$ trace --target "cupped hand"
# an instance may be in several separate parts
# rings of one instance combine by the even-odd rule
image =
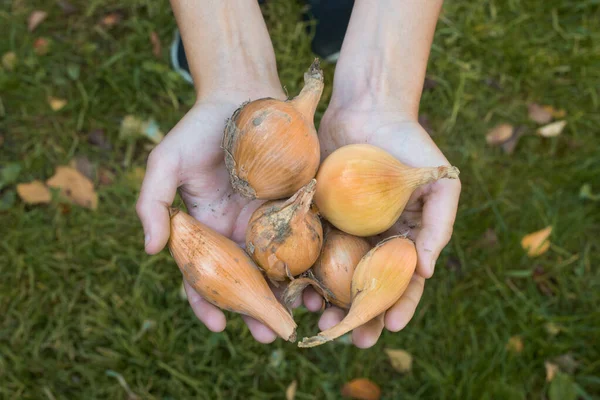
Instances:
[[[451,238],[461,187],[459,180],[444,179],[418,188],[413,194],[398,221],[390,230],[371,239],[374,243],[395,234],[407,234],[416,244],[418,263],[415,274],[401,299],[383,315],[354,330],[352,334],[353,343],[359,348],[368,348],[376,343],[384,327],[390,331],[396,332],[404,328],[413,316],[423,292],[425,280],[433,275],[436,261],[440,253]],[[379,147],[389,152],[404,164],[414,167],[426,167],[450,164],[426,132],[414,118],[393,110],[379,111],[376,107],[351,104],[342,107],[330,105],[321,122],[319,133],[323,158],[341,146],[358,143],[368,143]],[[345,315],[344,311],[336,307],[331,307],[324,311],[319,321],[319,329],[325,330],[338,323]],[[304,292],[304,303],[309,310],[316,311],[322,307],[322,299],[310,288]]]
[[[247,100],[263,97],[285,98],[280,88],[246,92],[242,91],[221,93],[201,98],[149,155],[146,172],[136,208],[144,229],[146,253],[156,254],[166,245],[170,232],[170,220],[168,211],[178,190],[190,214],[198,220],[240,244],[244,242],[245,231],[252,212],[260,205],[261,201],[250,201],[235,193],[231,187],[221,144],[226,121],[240,104]],[[219,332],[225,329],[226,319],[222,311],[202,298],[188,283],[184,282],[189,302],[196,316],[213,332]],[[254,337],[258,342],[269,343],[276,339],[276,334],[264,325],[249,317],[242,316]]]

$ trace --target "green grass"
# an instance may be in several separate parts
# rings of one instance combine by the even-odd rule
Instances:
[[[166,132],[193,103],[193,89],[169,72],[168,47],[175,24],[166,1],[73,1],[79,11],[66,17],[55,2],[23,1],[4,2],[0,9],[0,54],[15,51],[19,61],[14,71],[0,70],[0,133],[5,139],[0,151],[0,164],[17,163],[22,167],[17,182],[50,178],[56,165],[67,164],[75,155],[87,156],[97,166],[113,169],[118,177],[112,185],[99,187],[99,209],[95,212],[73,206],[67,211],[55,202],[46,206],[27,206],[17,201],[0,215],[0,397],[10,399],[127,399],[128,390],[143,399],[281,399],[289,382],[299,380],[297,399],[337,399],[344,381],[365,376],[380,384],[385,399],[538,399],[549,394],[543,362],[570,352],[579,365],[569,375],[581,399],[600,398],[600,272],[600,203],[579,198],[579,188],[587,182],[600,192],[600,13],[598,1],[507,1],[447,2],[439,23],[427,73],[439,83],[423,95],[422,112],[430,118],[435,141],[462,172],[463,192],[453,240],[444,252],[412,322],[400,334],[385,333],[375,348],[363,351],[338,341],[309,351],[280,341],[268,346],[255,343],[239,317],[231,316],[225,333],[211,334],[195,319],[186,302],[179,298],[181,276],[167,251],[152,257],[143,254],[142,233],[134,208],[139,183],[127,177],[132,168],[143,165],[148,152],[140,141],[128,156],[126,144],[118,139],[119,122],[127,114],[155,118]],[[297,3],[279,0],[264,8],[283,83],[292,94],[298,91],[303,71],[313,56]],[[532,100],[567,110],[568,123],[563,135],[548,140],[527,134],[511,157],[485,145],[485,132],[496,123],[524,124],[532,134],[536,126],[527,120],[526,104]],[[534,260],[527,257],[519,246],[521,236],[553,224],[551,251]],[[400,347],[415,355],[413,372],[401,376],[390,367],[383,350]],[[114,146],[109,152],[87,143],[87,132],[103,128]],[[316,332],[317,316],[297,310],[300,337]],[[49,17],[33,34],[26,31],[27,16],[34,8],[48,11]],[[111,30],[98,27],[99,18],[111,10],[123,13],[123,21]],[[31,45],[41,35],[52,40],[48,55],[35,55]],[[161,59],[152,56],[149,32],[157,31],[164,45]],[[554,294],[541,293],[531,275],[537,265],[545,270],[542,280]],[[45,98],[50,95],[68,99],[68,105],[59,112],[50,111]],[[499,242],[495,247],[482,246],[479,240],[489,227],[496,231]],[[518,334],[525,345],[520,355],[506,351],[506,342]],[[562,327],[554,337],[545,328],[548,322]],[[331,91],[329,85],[319,110],[321,117]],[[334,66],[326,66],[326,81],[331,83]],[[14,191],[13,183],[1,192],[5,199]]]

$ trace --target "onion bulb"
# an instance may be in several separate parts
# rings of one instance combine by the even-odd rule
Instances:
[[[292,279],[310,268],[318,257],[321,249],[323,238],[322,226],[318,214],[312,204],[316,186],[316,182],[313,178],[309,183],[298,191],[289,200],[278,200],[266,202],[253,213],[250,219],[246,233],[246,250],[272,281],[282,281],[288,278]]]
[[[282,101],[271,98],[265,98],[244,103],[227,122],[222,145],[225,151],[225,160],[233,188],[246,198],[271,200],[289,197],[314,178],[320,161],[320,148],[316,130],[314,126],[314,115],[323,90],[323,74],[317,58],[304,75],[304,86],[299,95],[293,99]]]
[[[387,310],[398,301],[408,286],[417,264],[417,255],[414,243],[410,240],[403,237],[393,236],[379,243],[364,256],[356,268],[352,280],[352,300],[350,310],[344,319],[333,327],[321,332],[316,336],[304,339],[299,343],[299,347],[314,347],[335,339],[356,328],[367,323]]]
[[[171,228],[168,246],[170,251],[186,280],[203,298],[219,308],[250,316],[263,323],[285,340],[296,341],[296,325],[291,315],[275,297],[260,271],[244,251],[232,241],[214,231],[182,211],[171,208]]]
[[[320,256],[310,270],[311,274],[295,280],[288,285],[284,294],[284,303],[289,307],[309,284],[329,302],[343,309],[349,309],[351,302],[351,286],[352,278],[355,268],[366,253],[370,250],[371,246],[365,239],[351,235],[328,226],[325,230],[323,244]]]
[[[398,220],[414,190],[418,187],[444,178],[457,179],[460,171],[452,166],[417,168],[408,167],[384,150],[368,144],[355,144],[341,147],[328,156],[321,165],[317,175],[317,188],[315,196],[315,202],[322,216],[340,230],[358,236],[370,236],[379,234],[387,230]]]

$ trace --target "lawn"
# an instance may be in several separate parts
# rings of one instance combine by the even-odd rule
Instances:
[[[170,70],[168,52],[175,24],[167,1],[70,0],[73,10],[63,1],[12,0],[0,5],[0,55],[15,53],[0,69],[0,348],[0,397],[8,399],[282,399],[289,383],[298,380],[296,399],[338,399],[344,382],[364,376],[381,386],[383,399],[600,399],[600,201],[579,194],[583,185],[589,184],[593,193],[600,193],[600,3],[596,0],[566,1],[448,1],[438,24],[421,109],[436,143],[461,171],[463,190],[452,242],[445,249],[412,322],[400,333],[385,332],[375,348],[361,351],[341,340],[310,350],[279,340],[269,346],[256,343],[239,317],[231,315],[225,333],[213,334],[201,325],[180,295],[181,275],[167,251],[151,257],[143,253],[143,234],[134,209],[140,182],[139,167],[144,167],[151,141],[119,138],[119,127],[125,115],[154,119],[166,133],[195,101],[192,88]],[[263,8],[276,51],[281,80],[291,95],[298,93],[303,71],[311,61],[310,38],[298,4],[287,0],[271,1]],[[47,179],[76,157],[89,160],[96,171],[97,210],[62,204],[56,199],[46,205],[25,205],[15,194],[16,183]],[[561,135],[546,139],[535,134],[538,125],[528,118],[527,104],[533,102],[565,110],[567,124]],[[522,125],[525,133],[511,156],[486,144],[486,132],[499,123]],[[540,257],[529,258],[520,246],[522,236],[552,225],[551,248]],[[404,375],[392,369],[384,349],[406,349],[414,358],[412,370]],[[317,332],[317,316],[300,309],[293,315],[300,325],[299,338]],[[35,9],[48,12],[47,18],[31,33],[27,28],[28,15]],[[326,65],[326,89],[317,115],[320,119],[330,95],[334,65]],[[561,369],[550,383],[546,380],[546,361]],[[65,107],[53,112],[47,97],[67,100]],[[154,31],[163,46],[156,57],[150,38]],[[111,148],[88,139],[102,131]],[[104,17],[112,13],[120,16],[112,26]]]

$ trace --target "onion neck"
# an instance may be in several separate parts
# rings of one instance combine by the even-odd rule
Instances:
[[[408,171],[403,174],[402,180],[410,187],[415,188],[437,181],[444,178],[453,179],[457,179],[460,172],[457,167],[451,166],[438,166],[440,167],[409,168]]]
[[[308,70],[304,75],[304,86],[299,95],[289,102],[306,118],[312,122],[323,90],[324,84],[323,72],[320,67],[320,63],[318,59],[315,59]]]

